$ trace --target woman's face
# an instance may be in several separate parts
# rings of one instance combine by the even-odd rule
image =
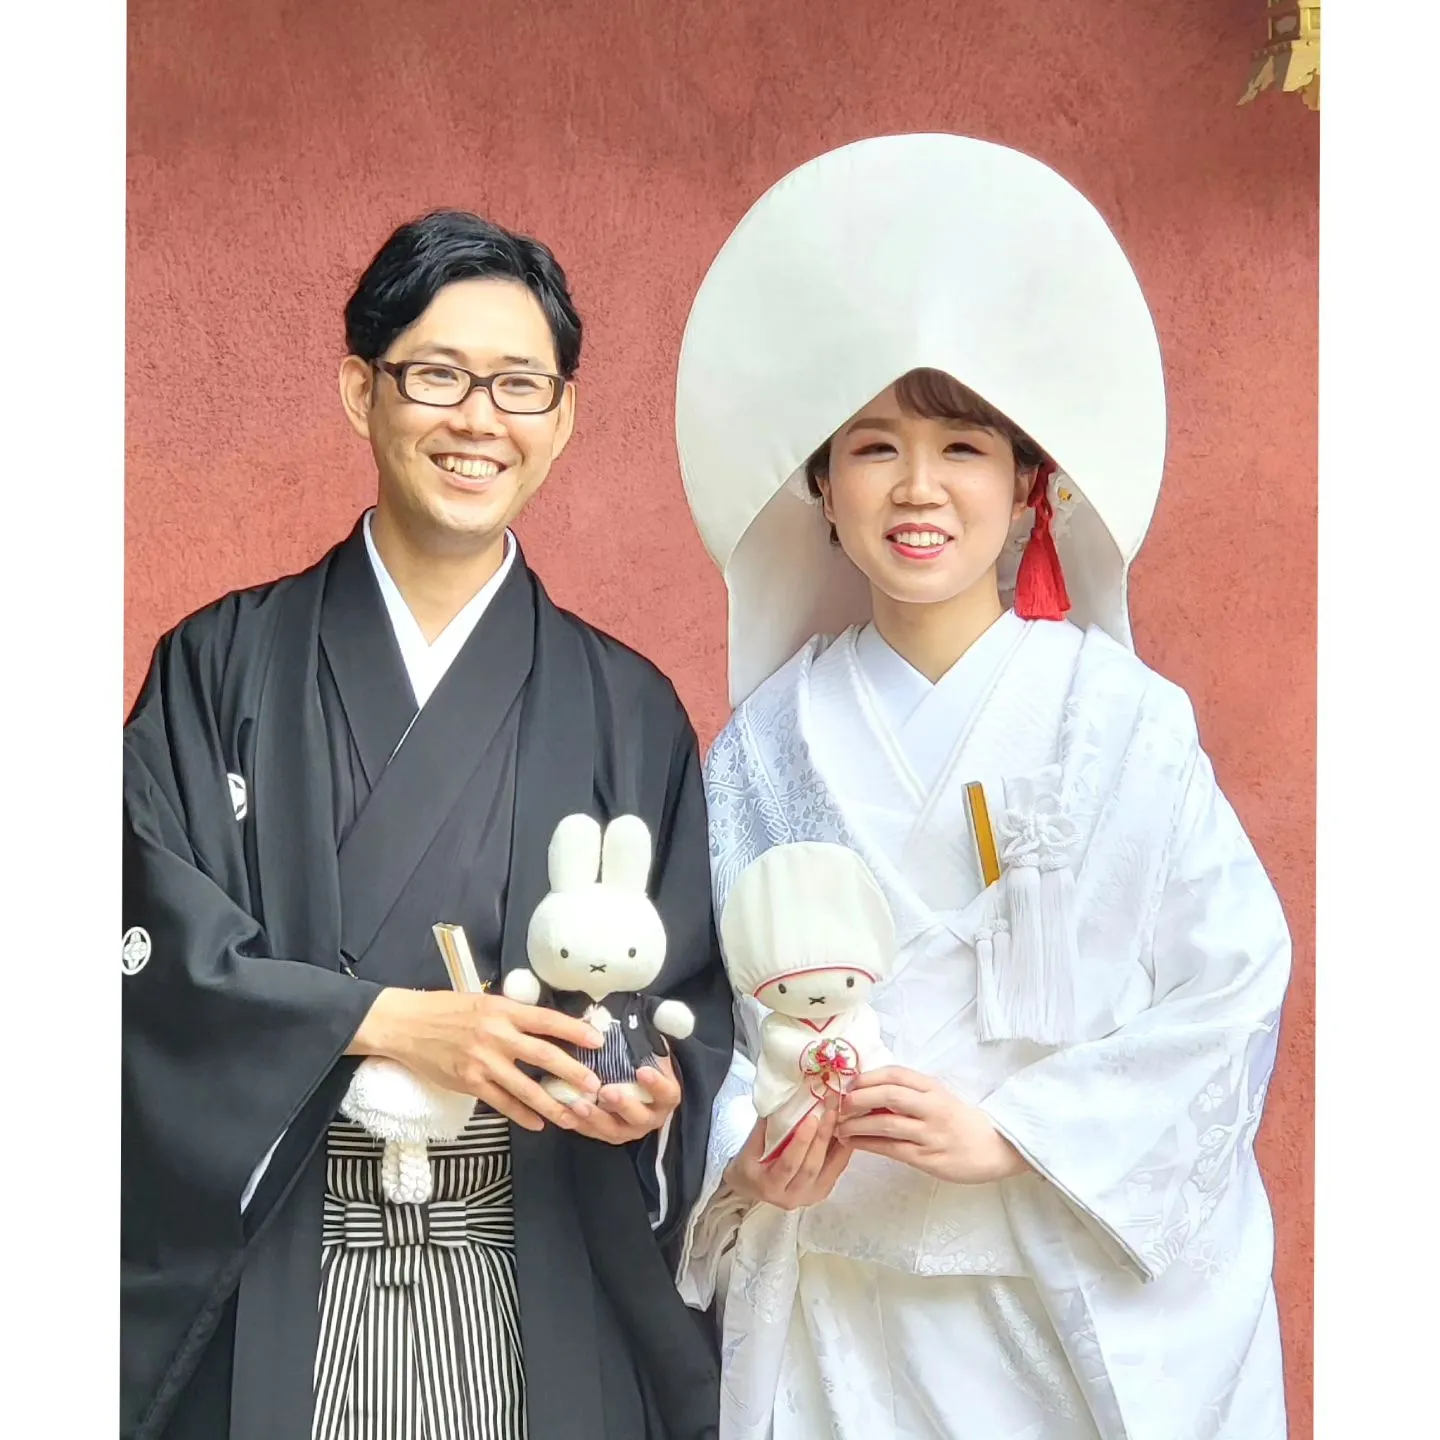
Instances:
[[[855,415],[832,439],[828,478],[820,482],[826,516],[835,528],[842,549],[879,592],[902,604],[933,604],[953,599],[987,582],[994,584],[994,569],[1013,523],[1023,512],[1033,474],[1018,474],[1012,445],[1005,436],[960,420],[923,418],[902,412],[892,386]]]

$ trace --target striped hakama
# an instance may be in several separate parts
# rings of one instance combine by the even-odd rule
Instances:
[[[635,1046],[644,1056],[637,1062],[632,1053],[630,1032],[638,1031],[640,1023],[639,1013],[633,1009],[623,1016],[606,1011],[608,1024],[600,1024],[596,1017],[601,1006],[591,1004],[578,1017],[600,1031],[603,1046],[598,1050],[584,1049],[562,1042],[559,1048],[595,1072],[602,1085],[635,1083],[637,1068],[645,1065],[658,1066],[658,1060],[649,1044]]]
[[[323,1229],[320,1340],[316,1359],[313,1440],[525,1440],[526,1422],[515,1261],[511,1166],[507,1120],[479,1106],[465,1131],[456,1141],[429,1146],[434,1187],[430,1202],[392,1206],[381,1198],[381,1145],[351,1121],[337,1120],[329,1131]]]

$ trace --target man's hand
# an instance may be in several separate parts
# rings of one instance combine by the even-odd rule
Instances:
[[[747,1200],[769,1204],[788,1211],[817,1204],[828,1197],[852,1156],[848,1147],[831,1142],[835,1138],[839,1108],[836,1096],[830,1095],[802,1121],[783,1150],[768,1163],[763,1163],[766,1121],[760,1118],[743,1148],[726,1169],[724,1182],[731,1190]]]
[[[472,1095],[527,1130],[540,1131],[546,1121],[570,1131],[579,1127],[567,1106],[547,1095],[539,1083],[517,1067],[526,1063],[591,1095],[600,1088],[595,1073],[551,1042],[558,1041],[589,1049],[600,1048],[602,1038],[588,1024],[545,1007],[522,1005],[496,995],[388,988],[381,992],[346,1052],[351,1055],[382,1055],[398,1061],[423,1078],[446,1089]]]
[[[889,1158],[946,1181],[963,1184],[988,1183],[1024,1173],[1030,1168],[1015,1148],[998,1132],[985,1112],[965,1102],[937,1080],[914,1071],[894,1066],[862,1074],[846,1095],[837,1132],[842,1144]]]
[[[653,1099],[650,1105],[628,1095],[617,1086],[606,1086],[600,1090],[595,1104],[579,1101],[571,1105],[570,1112],[575,1121],[575,1132],[616,1146],[632,1142],[660,1129],[681,1102],[681,1088],[672,1060],[666,1056],[658,1059],[658,1067],[642,1067],[637,1073],[638,1084]]]

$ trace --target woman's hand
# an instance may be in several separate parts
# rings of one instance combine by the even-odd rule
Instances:
[[[733,1192],[750,1201],[769,1204],[788,1211],[818,1204],[828,1197],[850,1159],[850,1149],[833,1143],[839,1112],[837,1097],[830,1095],[802,1121],[783,1150],[767,1164],[761,1161],[765,1145],[766,1120],[760,1118],[742,1150],[730,1163],[725,1173],[724,1182]]]
[[[843,1145],[893,1159],[945,1181],[962,1184],[988,1183],[1024,1173],[1030,1168],[1014,1147],[996,1129],[984,1111],[963,1101],[937,1080],[906,1068],[891,1066],[861,1075],[845,1096],[836,1135]]]

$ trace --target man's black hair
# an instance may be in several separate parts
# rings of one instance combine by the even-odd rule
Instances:
[[[369,264],[344,310],[348,352],[370,362],[380,358],[401,333],[417,320],[444,286],[459,280],[485,278],[519,281],[531,290],[543,310],[554,341],[559,374],[573,379],[580,357],[582,326],[569,294],[564,272],[548,248],[529,237],[516,235],[479,216],[461,211],[442,209],[396,228]]]

